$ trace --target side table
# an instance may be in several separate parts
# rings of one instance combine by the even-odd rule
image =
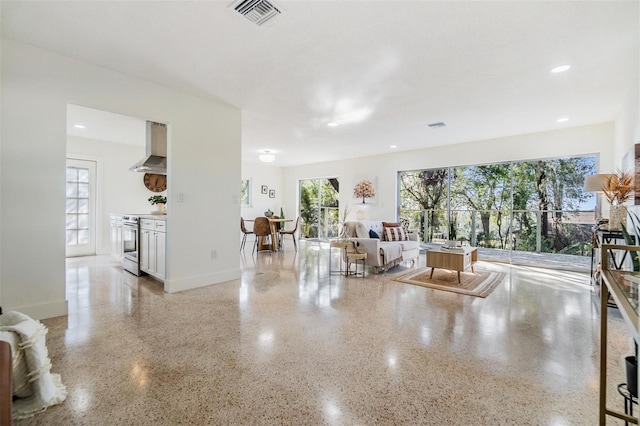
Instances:
[[[367,257],[367,253],[351,252],[346,253],[347,261],[347,273],[354,275],[362,275],[363,279],[365,276],[365,261]],[[355,262],[356,267],[353,273],[349,272],[350,270],[350,264]],[[362,261],[362,272],[358,274],[358,267],[359,261]]]
[[[620,383],[617,388],[619,393],[625,400],[624,404],[625,408],[625,414],[629,414],[633,418],[633,405],[638,403],[637,397],[634,397],[629,390],[626,383]],[[625,426],[628,426],[629,422],[625,420]]]
[[[350,241],[343,241],[335,240],[330,242],[329,263],[329,275],[336,274],[340,275],[344,274],[346,277],[348,274],[348,263],[345,268],[347,269],[343,270],[343,263],[347,263],[347,250],[354,247],[354,242]],[[337,271],[332,271],[331,254],[333,248],[337,248],[340,250],[340,254],[339,259],[340,259],[339,268]]]

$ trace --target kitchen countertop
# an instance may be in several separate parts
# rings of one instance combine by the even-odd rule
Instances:
[[[109,216],[136,216],[140,218],[141,219],[166,220],[167,215],[165,214],[160,215],[144,214],[133,214],[129,213],[125,214],[117,213],[110,213]]]
[[[140,217],[138,218],[145,219],[162,220],[166,220],[166,214],[159,215],[143,214],[139,214],[141,215],[136,215]]]

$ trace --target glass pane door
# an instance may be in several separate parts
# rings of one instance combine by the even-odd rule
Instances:
[[[300,180],[300,201],[301,233],[303,238],[328,238],[338,236],[339,228],[339,209],[338,205],[339,197],[339,184],[337,178],[317,178],[319,179]]]
[[[96,251],[95,232],[95,187],[96,165],[94,161],[67,159],[66,178],[66,255],[69,257],[73,256],[94,255]]]

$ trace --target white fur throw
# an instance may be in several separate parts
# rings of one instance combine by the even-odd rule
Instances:
[[[43,324],[19,312],[8,312],[0,316],[0,333],[10,332],[15,334],[16,339],[2,339],[9,341],[12,347],[14,391],[18,390],[14,395],[24,397],[16,399],[13,403],[13,417],[18,419],[29,417],[53,405],[60,403],[65,400],[67,393],[59,375],[50,373],[51,365],[45,340],[48,330]],[[24,363],[27,369],[21,368],[19,363]]]

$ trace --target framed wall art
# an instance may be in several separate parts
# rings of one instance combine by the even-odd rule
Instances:
[[[273,190],[269,190],[269,198],[275,198],[275,190],[271,189]]]
[[[267,194],[268,192],[268,186],[266,185],[262,185],[261,188],[261,193],[263,194]]]

